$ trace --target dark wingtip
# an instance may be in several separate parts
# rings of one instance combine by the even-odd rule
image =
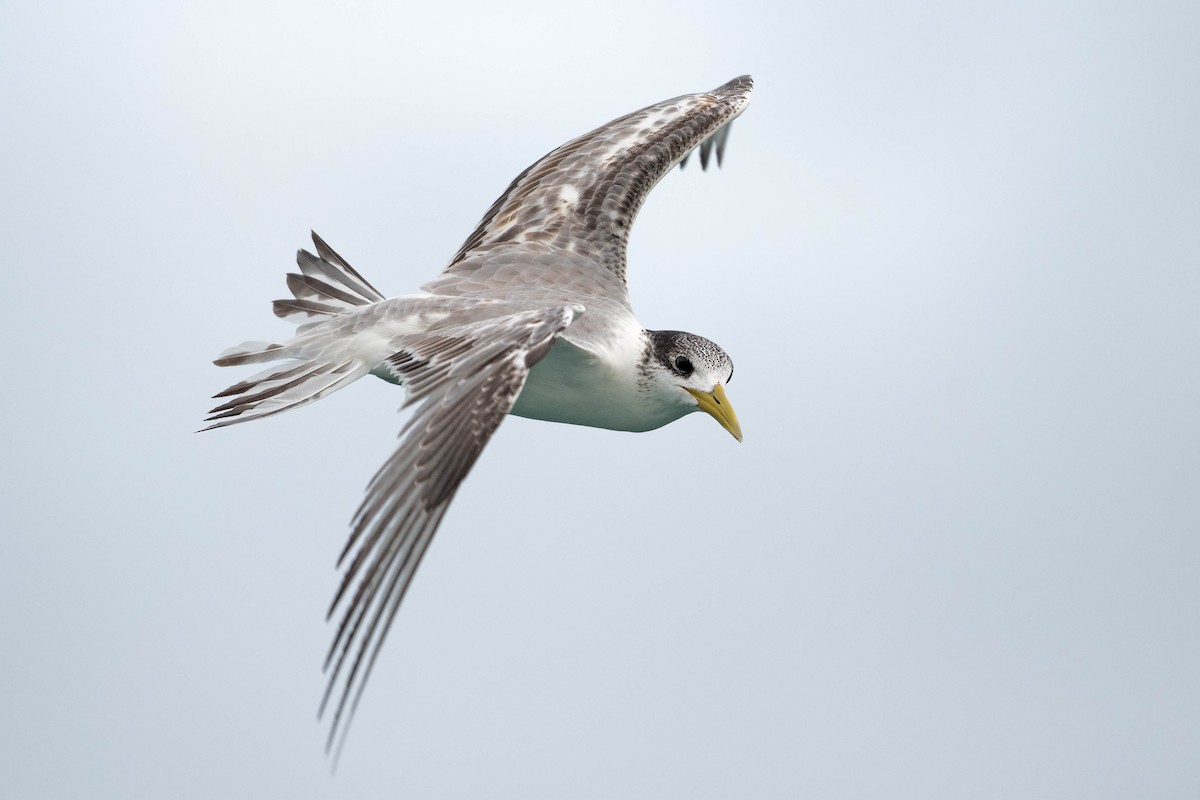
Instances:
[[[744,90],[749,90],[753,88],[754,82],[752,77],[748,74],[744,74],[733,79],[720,86],[711,93],[715,95],[729,94]]]

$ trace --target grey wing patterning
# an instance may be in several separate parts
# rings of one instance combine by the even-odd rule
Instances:
[[[688,95],[658,103],[615,120],[559,147],[526,169],[495,203],[446,268],[449,272],[474,253],[507,243],[542,242],[588,255],[624,280],[628,232],[647,194],[666,173],[699,146],[702,166],[706,166],[714,144],[719,163],[730,123],[749,103],[753,80],[743,75],[708,93]]]
[[[341,614],[338,630],[325,661],[330,680],[320,709],[323,713],[337,684],[341,685],[328,740],[330,748],[346,729],[397,608],[453,496],[487,442],[515,402],[531,366],[543,357],[559,334],[571,323],[581,307],[569,306],[513,314],[402,338],[399,351],[382,365],[405,384],[408,394],[406,405],[419,403],[418,409],[402,431],[400,447],[374,476],[352,524],[352,531],[338,564],[344,567],[343,579],[328,612]]]

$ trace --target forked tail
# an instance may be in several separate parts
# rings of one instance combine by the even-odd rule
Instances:
[[[276,300],[272,306],[277,316],[300,325],[302,331],[306,326],[343,312],[384,300],[383,296],[313,231],[312,238],[317,251],[317,257],[302,248],[297,254],[297,262],[302,274],[291,273],[287,274],[287,285],[295,297],[291,300]]]
[[[296,336],[284,343],[248,342],[225,351],[213,362],[220,367],[284,360],[292,363],[272,367],[231,386],[213,397],[229,398],[209,412],[207,430],[259,418],[310,403],[365,375],[375,366],[354,355],[348,347],[338,346],[317,328],[339,315],[385,300],[383,296],[314,232],[312,236],[317,255],[301,249],[296,256],[300,272],[287,274],[287,284],[294,298],[273,301],[275,315],[299,325]]]

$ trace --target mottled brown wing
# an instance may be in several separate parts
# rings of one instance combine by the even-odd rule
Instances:
[[[496,201],[445,270],[470,269],[472,255],[500,245],[527,242],[543,242],[588,256],[624,280],[629,230],[648,193],[667,172],[699,146],[702,165],[706,167],[713,148],[720,163],[730,122],[748,105],[752,89],[752,78],[743,75],[708,93],[680,96],[628,114],[561,146],[526,169]]]
[[[345,566],[343,578],[329,610],[329,617],[340,611],[341,619],[325,665],[330,678],[321,706],[322,715],[337,685],[341,685],[328,739],[330,748],[345,732],[397,609],[452,498],[486,444],[517,399],[531,366],[541,359],[582,308],[570,306],[514,314],[466,325],[440,328],[435,332],[408,338],[384,366],[407,388],[407,405],[418,404],[417,410],[402,431],[400,447],[374,476],[352,524],[352,531],[338,563]]]

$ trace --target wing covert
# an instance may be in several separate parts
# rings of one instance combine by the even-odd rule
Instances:
[[[555,149],[521,173],[493,205],[445,269],[452,272],[472,254],[499,245],[526,242],[543,242],[586,254],[624,280],[629,230],[648,193],[667,172],[699,146],[702,167],[706,167],[713,148],[720,163],[730,123],[749,103],[753,79],[743,75],[708,93],[685,95],[650,106],[618,118]]]

